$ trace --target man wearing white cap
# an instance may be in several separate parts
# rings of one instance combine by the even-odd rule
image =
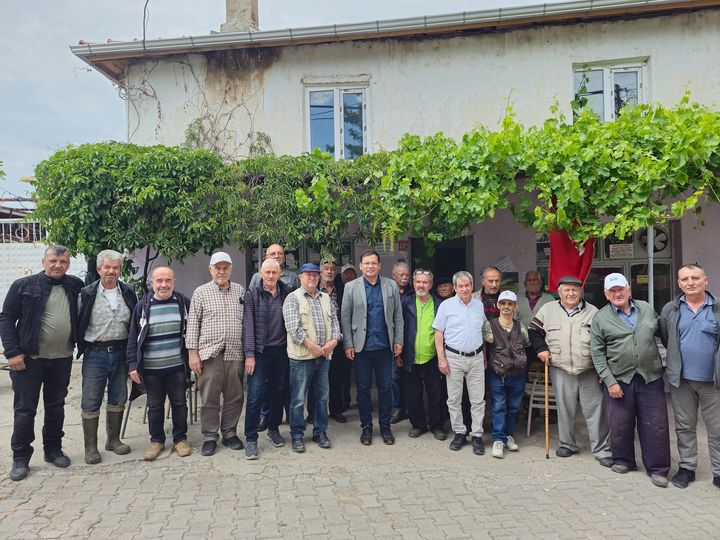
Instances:
[[[217,449],[218,431],[222,434],[222,444],[234,450],[242,450],[243,444],[236,432],[243,405],[243,383],[244,361],[242,345],[243,298],[245,290],[241,285],[231,282],[232,259],[226,252],[217,252],[211,256],[209,267],[212,281],[197,288],[193,294],[189,309],[186,339],[190,368],[197,376],[201,401],[200,423],[204,441],[201,452],[205,456],[213,455]],[[221,413],[221,395],[222,399],[222,418]]]
[[[514,431],[518,413],[523,397],[526,379],[527,358],[525,349],[530,345],[527,329],[515,318],[517,307],[517,296],[513,291],[501,291],[498,298],[499,317],[485,322],[483,326],[483,338],[487,352],[489,389],[492,394],[492,436],[493,442],[492,457],[503,458],[505,448],[511,451],[517,451],[518,447],[513,438]]]
[[[668,484],[667,476],[670,469],[670,450],[667,408],[664,390],[662,363],[655,340],[658,324],[658,317],[651,305],[643,301],[632,299],[628,281],[621,273],[611,273],[604,279],[604,294],[609,303],[596,314],[592,321],[591,350],[594,365],[606,388],[611,426],[612,470],[621,474],[636,469],[634,433],[637,428],[644,467],[654,485],[665,488]]]

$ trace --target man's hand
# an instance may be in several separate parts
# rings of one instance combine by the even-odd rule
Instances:
[[[198,351],[195,349],[188,349],[189,359],[189,366],[192,372],[193,372],[197,375],[200,375],[202,368],[202,362],[199,355]]]
[[[450,374],[449,364],[448,363],[446,358],[438,358],[438,367],[440,372],[446,376]]]
[[[399,368],[403,366],[402,356],[396,356],[395,359],[395,366]]]
[[[401,355],[403,348],[403,346],[399,344],[394,344],[393,346],[393,350],[394,356],[398,357],[399,356]]]
[[[354,360],[355,356],[355,349],[353,348],[346,348],[345,350],[345,354],[348,359],[352,361]]]
[[[245,371],[248,376],[250,376],[254,374],[255,369],[256,361],[255,357],[247,357],[245,360]]]
[[[308,340],[306,345],[308,349],[315,358],[326,357],[323,348],[319,345]]]
[[[322,348],[324,357],[329,358],[331,357],[334,350],[338,343],[337,339],[332,339],[324,344]]]
[[[549,364],[551,361],[551,354],[549,350],[545,351],[544,351],[537,353],[537,358],[541,361],[546,364]]]
[[[20,354],[16,356],[8,359],[8,368],[12,371],[21,371],[26,369],[25,361],[24,363],[25,356],[24,354]]]
[[[137,384],[142,384],[142,380],[137,370],[131,370],[129,374],[131,380]]]
[[[624,395],[621,386],[617,383],[614,384],[608,387],[608,392],[611,398],[618,399],[622,398]]]

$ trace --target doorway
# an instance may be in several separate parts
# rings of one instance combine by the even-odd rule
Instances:
[[[472,236],[466,236],[457,239],[445,241],[435,244],[435,251],[433,255],[429,254],[423,239],[417,238],[411,238],[411,262],[412,269],[421,268],[431,270],[435,276],[451,276],[462,269],[473,273]]]

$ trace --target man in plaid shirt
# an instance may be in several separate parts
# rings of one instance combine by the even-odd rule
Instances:
[[[190,368],[197,376],[201,402],[200,422],[204,441],[201,452],[205,456],[213,455],[217,449],[218,429],[222,435],[222,444],[234,450],[242,450],[243,444],[236,431],[243,407],[243,386],[244,360],[242,348],[242,332],[244,287],[230,281],[232,266],[231,256],[224,252],[217,252],[211,256],[209,267],[212,281],[197,288],[192,295],[188,317],[186,340]],[[222,416],[220,409],[222,395]]]

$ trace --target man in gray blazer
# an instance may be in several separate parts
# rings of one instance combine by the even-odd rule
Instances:
[[[363,276],[345,284],[341,313],[341,322],[345,354],[355,364],[357,387],[357,396],[362,432],[360,440],[363,445],[370,445],[372,441],[372,409],[371,398],[372,376],[374,371],[378,394],[378,414],[381,434],[384,444],[394,444],[395,440],[390,428],[392,401],[392,391],[391,386],[393,366],[393,359],[401,355],[403,343],[403,320],[399,289],[394,281],[380,276],[379,254],[371,249],[361,254],[359,267]]]

